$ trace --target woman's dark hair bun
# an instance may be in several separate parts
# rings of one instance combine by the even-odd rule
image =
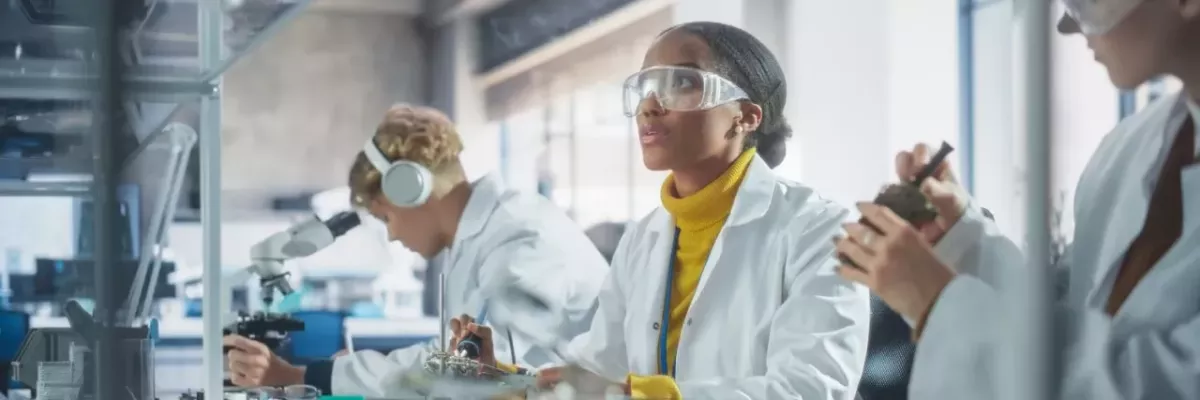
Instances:
[[[710,48],[716,72],[733,82],[746,92],[750,101],[762,107],[762,121],[758,129],[746,137],[745,147],[756,147],[759,155],[773,168],[781,163],[786,154],[786,140],[792,136],[792,131],[783,115],[787,97],[787,86],[784,72],[777,60],[765,44],[746,31],[730,25],[714,22],[691,22],[679,25],[666,31],[678,29],[702,39]]]
[[[771,168],[775,168],[782,163],[786,156],[787,150],[786,142],[792,137],[793,133],[792,128],[784,116],[780,115],[776,120],[772,121],[771,126],[760,126],[759,129],[752,134],[755,147],[758,154]]]

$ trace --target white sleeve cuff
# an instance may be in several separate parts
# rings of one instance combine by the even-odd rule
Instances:
[[[962,270],[961,266],[964,256],[971,248],[979,245],[986,227],[990,220],[976,204],[972,199],[959,219],[934,246],[934,250],[939,260],[957,270]]]
[[[974,277],[959,275],[946,286],[929,312],[917,345],[909,388],[910,398],[989,398],[986,393],[996,393],[992,378],[995,368],[995,341],[1000,331],[997,324],[1000,317],[998,294],[984,282]]]

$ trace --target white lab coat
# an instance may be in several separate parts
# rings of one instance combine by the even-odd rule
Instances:
[[[1200,398],[1200,228],[1200,165],[1187,166],[1182,173],[1184,220],[1183,235],[1145,276],[1112,319],[1103,312],[1124,254],[1143,226],[1149,200],[1166,154],[1189,111],[1185,96],[1168,96],[1120,124],[1102,143],[1082,175],[1076,190],[1074,240],[1058,267],[1066,269],[1067,291],[1053,310],[1064,328],[1057,332],[1065,347],[1061,398],[1075,400],[1159,400]],[[916,352],[909,397],[923,399],[996,399],[999,384],[992,379],[999,367],[992,362],[1001,351],[999,337],[1005,330],[1000,324],[996,270],[1021,266],[1024,259],[1017,247],[972,205],[936,248],[943,262],[968,270],[947,286],[931,310]],[[1200,123],[1200,113],[1193,109],[1193,118]]]
[[[473,184],[473,191],[460,221],[453,244],[434,260],[446,277],[446,307],[448,319],[465,313],[476,317],[487,304],[487,324],[494,328],[496,359],[508,362],[512,359],[507,338],[510,330],[519,364],[536,366],[562,362],[559,347],[586,329],[595,310],[596,297],[608,269],[607,263],[579,226],[560,209],[543,197],[509,190],[495,176],[485,176]],[[413,393],[396,393],[387,381],[392,374],[419,368],[436,345],[437,339],[430,343],[393,351],[386,356],[370,350],[334,359],[331,387],[334,394],[360,394],[369,397],[398,397]]]
[[[836,276],[832,237],[842,232],[841,224],[851,219],[851,212],[818,196],[812,189],[777,177],[756,155],[740,187],[730,215],[720,233],[706,263],[678,345],[675,379],[685,399],[853,399],[865,362],[870,318],[868,289]],[[579,365],[609,379],[623,383],[627,374],[658,375],[658,342],[669,258],[673,256],[674,220],[660,207],[627,230],[614,254],[612,270],[599,296],[599,309],[589,331],[571,343],[570,358]]]

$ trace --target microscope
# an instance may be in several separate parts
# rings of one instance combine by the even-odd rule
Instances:
[[[336,239],[361,224],[361,219],[354,210],[339,213],[324,221],[314,216],[268,237],[251,248],[252,265],[224,278],[226,287],[245,281],[252,276],[258,276],[264,308],[268,308],[273,302],[276,291],[286,296],[294,291],[288,280],[290,273],[284,270],[285,261],[310,256],[334,243]],[[223,331],[225,335],[236,334],[262,343],[273,351],[286,342],[288,333],[304,330],[304,323],[285,314],[261,311],[251,314],[239,313],[233,321],[228,321]],[[223,304],[230,304],[231,293],[227,289],[223,294]]]

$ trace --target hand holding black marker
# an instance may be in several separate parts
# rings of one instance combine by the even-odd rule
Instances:
[[[933,222],[938,216],[937,211],[920,190],[922,183],[934,174],[954,148],[944,141],[939,150],[921,170],[908,182],[887,185],[874,199],[873,203],[885,206],[906,221],[918,228],[923,225]],[[858,268],[862,268],[840,253],[837,258],[843,263]],[[875,230],[875,234],[881,234],[867,221],[860,219],[860,223]]]

